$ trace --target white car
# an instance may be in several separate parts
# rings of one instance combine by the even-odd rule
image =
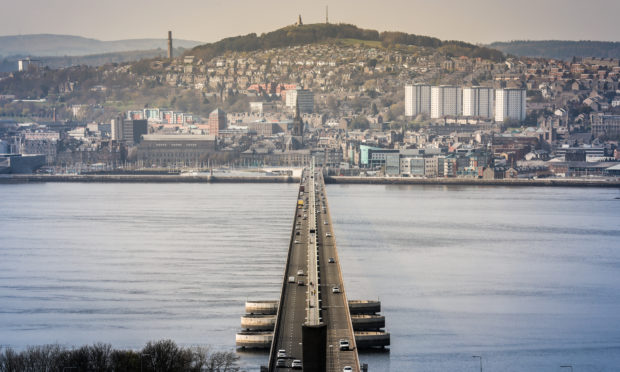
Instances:
[[[302,364],[301,360],[296,359],[292,361],[291,366],[292,369],[302,369]]]
[[[341,292],[339,288],[339,287],[336,286],[332,288],[332,292],[335,293],[339,293]]]
[[[351,366],[346,366],[343,368],[343,372],[352,372],[353,370]]]
[[[326,233],[326,237],[331,237],[332,236],[331,233],[327,232],[329,233]]]
[[[285,358],[287,357],[286,352],[284,349],[279,349],[281,350],[278,350],[277,354],[277,358]]]
[[[347,339],[340,339],[339,342],[339,346],[340,350],[349,350],[349,340]]]

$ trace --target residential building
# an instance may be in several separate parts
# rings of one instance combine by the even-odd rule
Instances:
[[[499,122],[503,122],[511,119],[520,122],[524,121],[526,117],[526,89],[498,89],[495,93],[495,121]]]
[[[493,88],[475,86],[473,87],[469,87],[463,88],[463,116],[467,116],[489,118],[494,118],[494,101]]]
[[[430,115],[431,107],[431,86],[424,84],[405,85],[405,115],[409,117],[413,117],[419,114],[425,114]]]
[[[435,86],[431,87],[431,118],[441,118],[445,116],[458,116],[462,114],[462,91],[460,87],[454,86]]]

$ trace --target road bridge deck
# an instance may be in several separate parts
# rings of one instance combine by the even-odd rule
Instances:
[[[287,260],[269,360],[269,371],[291,371],[293,360],[302,360],[304,371],[317,370],[309,361],[304,361],[304,350],[308,353],[308,345],[304,345],[303,326],[326,326],[326,337],[323,344],[325,368],[319,370],[333,371],[342,371],[345,366],[350,366],[353,371],[360,371],[360,366],[344,283],[340,267],[322,173],[311,167],[303,172]],[[349,348],[340,348],[340,340],[348,340]],[[278,350],[284,350],[286,357],[278,358]],[[314,355],[305,357],[310,360],[319,356]]]

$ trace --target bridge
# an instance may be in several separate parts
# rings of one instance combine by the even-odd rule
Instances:
[[[384,317],[376,314],[380,311],[380,303],[376,301],[348,301],[342,275],[322,173],[311,166],[302,173],[288,253],[282,283],[280,301],[247,301],[246,314],[240,323],[245,330],[237,334],[237,346],[244,348],[270,348],[268,372],[300,369],[307,371],[342,371],[349,366],[351,371],[361,371],[358,353],[358,343],[363,347],[384,347],[389,345],[389,334],[380,330],[386,325]]]

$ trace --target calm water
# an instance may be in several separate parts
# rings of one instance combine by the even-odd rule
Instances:
[[[391,353],[360,355],[373,371],[478,371],[479,364],[471,355],[483,355],[484,371],[568,371],[558,366],[572,364],[575,371],[619,371],[620,367],[620,213],[620,191],[553,188],[515,188],[363,186],[328,186],[328,194],[349,299],[381,299],[392,340]],[[16,347],[55,342],[74,346],[103,340],[118,347],[139,348],[148,340],[170,338],[183,345],[209,345],[217,349],[232,349],[245,299],[277,299],[292,220],[297,185],[197,184],[35,184],[0,186],[0,344]],[[267,360],[263,354],[242,353],[242,364],[249,370]]]

